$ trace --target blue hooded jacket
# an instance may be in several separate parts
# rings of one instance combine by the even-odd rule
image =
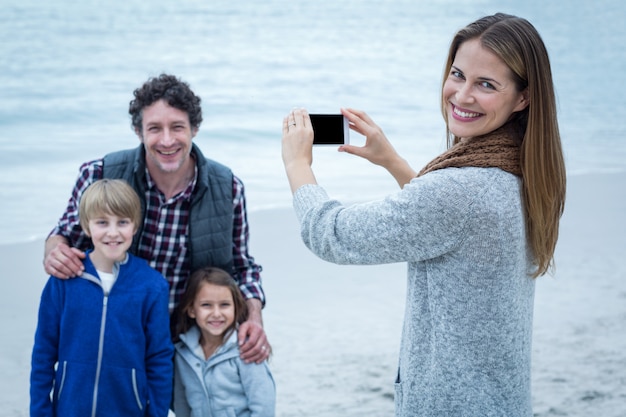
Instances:
[[[113,273],[117,278],[110,292],[106,295],[88,253],[84,261],[85,271],[81,277],[66,280],[50,277],[42,293],[32,358],[30,394],[31,398],[30,417],[49,416],[77,417],[132,416],[166,417],[171,400],[173,373],[173,346],[170,339],[168,301],[169,286],[162,275],[150,267],[144,260],[129,254],[124,262],[114,264]]]

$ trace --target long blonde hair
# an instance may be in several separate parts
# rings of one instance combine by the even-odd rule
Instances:
[[[510,120],[516,127],[523,138],[520,163],[523,176],[523,198],[528,239],[537,268],[532,277],[542,276],[554,267],[553,258],[558,237],[559,223],[564,209],[566,189],[566,173],[557,118],[556,101],[548,53],[538,31],[526,19],[499,13],[484,17],[461,29],[452,40],[444,72],[444,84],[461,44],[472,39],[479,39],[483,47],[488,49],[497,56],[511,69],[518,91],[528,90],[529,105],[522,111],[515,113]],[[447,130],[448,147],[460,141]],[[442,96],[442,111],[447,124],[446,101]]]

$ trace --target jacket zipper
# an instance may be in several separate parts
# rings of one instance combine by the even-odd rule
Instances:
[[[97,405],[97,400],[102,362],[103,350],[104,337],[104,333],[106,321],[106,317],[108,301],[108,294],[105,294],[103,301],[103,308],[101,320],[101,325],[100,329],[99,342],[96,372],[92,408],[92,417],[96,417]]]

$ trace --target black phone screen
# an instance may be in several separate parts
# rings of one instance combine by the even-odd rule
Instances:
[[[344,120],[344,116],[340,114],[311,114],[310,116],[313,130],[314,132],[314,140],[313,144],[320,145],[341,145],[345,143]]]

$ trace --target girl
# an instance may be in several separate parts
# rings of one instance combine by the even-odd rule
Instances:
[[[240,358],[237,337],[237,326],[247,319],[248,312],[246,304],[234,279],[226,271],[213,267],[207,267],[196,271],[190,276],[185,294],[175,312],[172,332],[176,343],[174,399],[174,410],[177,417],[196,416],[228,416],[249,417],[274,416],[275,402],[275,384],[267,363],[244,363]]]
[[[362,157],[387,169],[402,189],[382,200],[344,207],[318,186],[311,168],[313,133],[308,113],[301,108],[290,113],[283,121],[283,160],[294,197],[294,204],[306,245],[321,258],[339,264],[379,264],[397,262],[408,262],[408,289],[395,396],[396,416],[408,417],[431,416],[531,416],[531,340],[535,278],[550,270],[565,200],[565,169],[556,114],[555,96],[547,51],[536,29],[525,19],[500,13],[482,18],[461,29],[451,42],[441,93],[443,115],[451,147],[417,173],[393,149],[382,131],[364,111],[342,110],[352,128],[367,138],[364,147],[344,145],[339,150]]]

